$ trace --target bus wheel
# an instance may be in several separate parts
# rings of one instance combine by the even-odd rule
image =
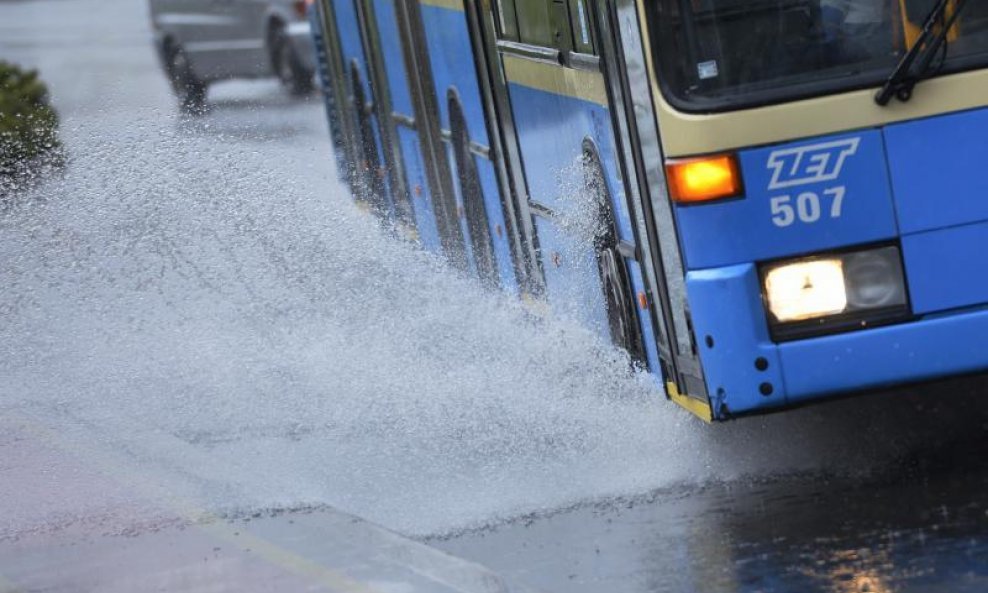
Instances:
[[[628,306],[631,300],[626,288],[628,280],[623,264],[622,258],[615,248],[608,248],[597,252],[598,271],[600,275],[608,317],[609,328],[612,341],[618,346],[628,351],[634,360],[639,362],[642,358],[638,336],[637,322],[634,311]]]
[[[610,337],[615,345],[627,351],[633,363],[642,364],[645,358],[635,305],[631,292],[629,275],[623,257],[618,248],[618,234],[609,193],[605,182],[604,173],[595,146],[589,140],[584,147],[584,163],[585,187],[597,210],[597,224],[594,241],[599,276],[606,308]]]
[[[167,51],[166,69],[173,91],[178,99],[180,108],[183,113],[191,115],[199,115],[204,113],[207,90],[207,83],[202,80],[195,74],[184,50],[179,46],[170,46]]]

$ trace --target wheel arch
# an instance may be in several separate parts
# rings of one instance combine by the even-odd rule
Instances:
[[[633,296],[634,291],[630,279],[618,225],[613,193],[608,183],[598,144],[589,135],[582,143],[582,161],[586,189],[594,196],[598,228],[595,234],[593,247],[598,264],[598,273],[605,302],[607,319],[612,340],[615,345],[627,351],[635,363],[642,364],[646,358],[641,321]]]
[[[473,140],[460,92],[454,85],[447,89],[446,96],[451,144],[453,149],[453,164],[459,185],[469,237],[464,237],[469,241],[477,274],[483,284],[492,287],[498,287],[500,283],[499,271],[484,191],[471,145]]]

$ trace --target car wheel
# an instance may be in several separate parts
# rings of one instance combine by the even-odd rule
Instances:
[[[311,93],[314,88],[314,73],[306,69],[284,30],[280,28],[272,34],[272,55],[275,71],[283,87],[292,95],[301,96]]]
[[[197,115],[204,113],[207,90],[207,84],[196,76],[186,55],[181,47],[171,47],[167,54],[167,70],[172,88],[179,101],[180,108],[183,113]]]

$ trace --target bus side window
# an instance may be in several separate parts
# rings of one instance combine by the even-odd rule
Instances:
[[[573,51],[573,37],[570,25],[570,11],[566,0],[499,0],[498,5],[501,38],[518,41],[527,44],[567,51]]]
[[[570,11],[568,5],[567,0],[551,0],[550,15],[553,40],[551,47],[566,52],[574,50],[574,41],[570,18]]]
[[[518,25],[515,4],[515,0],[495,0],[497,12],[498,30],[498,38],[513,41],[519,41]]]
[[[588,0],[495,0],[499,38],[562,51],[595,54],[595,50],[591,27]]]
[[[595,50],[592,36],[587,3],[588,0],[569,0],[570,12],[570,16],[574,41],[574,51],[586,54],[595,54]]]
[[[516,4],[519,35],[519,42],[544,47],[553,47],[551,30],[549,6],[552,0],[522,0]]]

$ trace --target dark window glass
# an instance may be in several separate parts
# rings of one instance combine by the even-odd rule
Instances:
[[[498,24],[498,36],[503,39],[515,41],[519,40],[517,19],[515,5],[515,0],[495,0],[495,6]]]
[[[544,47],[555,47],[551,15],[551,0],[523,0],[516,5],[518,20],[519,38],[521,42]]]
[[[887,0],[653,0],[648,3],[662,89],[673,104],[688,111],[724,110],[880,85],[885,80],[916,35],[934,0],[904,0],[903,4]],[[941,60],[939,73],[988,66],[988,1],[968,0]]]
[[[570,8],[570,16],[574,41],[574,50],[581,53],[590,54],[594,54],[595,52],[590,21],[590,16],[587,3],[587,0],[570,0],[569,4]]]
[[[500,38],[563,51],[576,51],[584,53],[593,53],[593,43],[587,6],[587,0],[499,0],[496,5],[499,33]]]

